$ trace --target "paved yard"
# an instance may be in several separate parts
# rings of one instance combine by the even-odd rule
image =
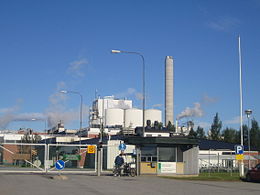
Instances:
[[[194,195],[215,194],[219,195],[224,194],[230,195],[234,194],[236,195],[245,194],[247,195],[254,194],[260,195],[260,183],[234,182],[216,182],[194,181],[185,181],[161,178],[154,176],[126,177],[101,176],[101,177],[86,175],[67,175],[68,179],[66,180],[51,179],[49,175],[10,174],[9,174],[0,173],[0,195],[26,195],[30,194],[43,195],[57,195],[61,194],[64,195],[68,194],[73,195],[85,195],[83,194],[92,195],[156,195],[181,194]]]

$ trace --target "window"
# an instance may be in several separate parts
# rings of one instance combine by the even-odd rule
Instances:
[[[177,147],[177,162],[183,162],[183,152],[180,147]]]
[[[174,147],[160,147],[159,150],[159,161],[162,162],[176,162],[176,148]]]
[[[141,147],[141,161],[144,162],[157,162],[157,150],[156,145],[148,145],[150,146]]]

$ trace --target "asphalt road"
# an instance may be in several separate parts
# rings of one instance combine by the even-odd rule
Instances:
[[[184,195],[206,195],[216,194],[220,195],[223,194],[230,195],[234,194],[238,195],[247,194],[245,195],[255,194],[260,195],[260,183],[234,182],[185,181],[181,180],[167,179],[154,176],[126,177],[100,176],[102,177],[86,175],[67,175],[67,180],[54,179],[49,175],[10,174],[6,174],[0,173],[0,195],[26,195],[30,194],[41,195],[67,195],[65,194],[74,195],[130,195],[173,195],[177,194]]]

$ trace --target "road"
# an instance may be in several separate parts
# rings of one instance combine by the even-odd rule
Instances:
[[[230,195],[234,194],[237,195],[244,194],[248,195],[253,194],[260,194],[260,183],[234,182],[220,182],[198,181],[190,181],[167,179],[154,176],[126,177],[100,176],[102,177],[87,175],[67,175],[67,180],[52,179],[50,175],[11,174],[1,173],[0,176],[0,195],[26,195],[31,194],[44,195],[56,195],[60,194],[64,195],[68,194],[73,195],[82,195],[86,194],[89,195],[170,195],[205,195],[203,194],[212,195],[216,194],[219,195],[223,194]]]

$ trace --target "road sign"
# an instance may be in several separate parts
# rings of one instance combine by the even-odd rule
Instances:
[[[122,143],[119,145],[119,150],[124,151],[126,148],[126,144]]]
[[[81,160],[81,156],[79,155],[66,154],[63,156],[63,160],[66,160],[64,161],[69,160]]]
[[[39,160],[35,160],[33,164],[37,167],[40,167],[41,165],[41,161]]]
[[[56,160],[55,167],[57,170],[61,170],[65,168],[65,162],[62,160],[58,160],[57,162]]]
[[[244,155],[242,154],[237,154],[236,156],[236,160],[243,160],[244,159]]]
[[[95,145],[89,145],[87,148],[87,153],[93,153],[91,154],[95,153],[96,149]]]
[[[36,154],[37,156],[37,150],[33,149],[32,148],[31,154],[35,156]]]
[[[245,153],[244,152],[244,147],[241,145],[236,145],[235,148],[235,153],[236,155],[241,154]]]

